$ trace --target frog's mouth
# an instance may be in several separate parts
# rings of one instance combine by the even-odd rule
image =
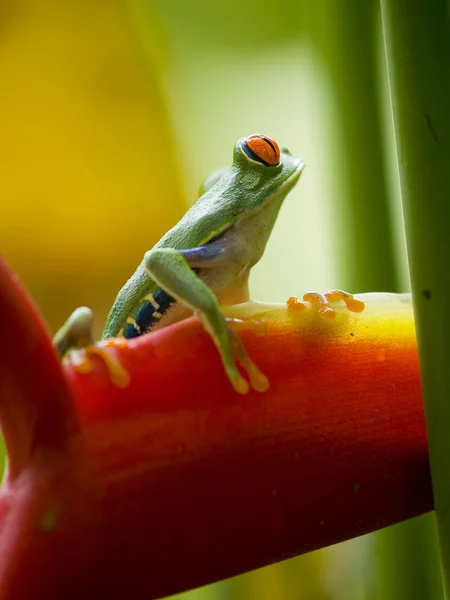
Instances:
[[[283,182],[276,187],[273,191],[266,199],[263,204],[265,206],[275,201],[276,202],[280,197],[284,199],[286,196],[295,185],[299,179],[302,172],[305,166],[304,161],[298,158],[292,161],[290,168],[292,172]],[[294,170],[291,169],[294,167]]]
[[[299,178],[305,166],[304,160],[298,159],[295,165],[295,169],[293,172],[278,188],[279,192],[283,192],[288,191],[295,185]]]

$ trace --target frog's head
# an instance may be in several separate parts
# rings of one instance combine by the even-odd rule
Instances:
[[[275,198],[283,199],[298,180],[304,167],[303,161],[293,155],[285,148],[280,149],[277,143],[267,135],[254,134],[238,140],[234,149],[232,169],[235,173],[239,184],[250,194],[252,204],[255,208]]]

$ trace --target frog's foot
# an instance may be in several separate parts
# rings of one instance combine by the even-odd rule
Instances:
[[[269,382],[266,376],[258,368],[248,355],[241,341],[233,329],[237,324],[235,322],[232,330],[228,327],[231,347],[236,360],[244,368],[248,375],[250,382],[250,386],[255,390],[259,392],[265,392],[269,387]],[[243,395],[249,392],[249,384],[241,375],[235,366],[234,369],[226,369],[229,378],[235,390]]]
[[[351,294],[341,290],[332,290],[323,294],[316,292],[307,292],[303,297],[303,302],[294,297],[290,297],[287,302],[288,307],[294,310],[303,311],[308,308],[308,303],[315,308],[320,316],[325,319],[333,319],[337,316],[335,310],[332,308],[331,303],[338,300],[343,300],[347,308],[351,312],[359,313],[363,311],[365,307],[364,303]]]
[[[70,351],[65,360],[71,363],[78,372],[86,374],[91,372],[93,368],[91,357],[95,355],[101,357],[107,368],[112,382],[116,387],[123,388],[127,387],[130,382],[130,376],[119,360],[111,350],[113,348],[121,349],[127,345],[127,341],[122,338],[112,338],[107,340],[86,346],[80,349]]]

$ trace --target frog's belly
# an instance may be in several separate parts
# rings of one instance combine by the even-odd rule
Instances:
[[[154,323],[151,327],[149,331],[154,331],[162,328],[187,318],[193,315],[193,311],[191,310],[180,302],[176,301],[158,321]]]

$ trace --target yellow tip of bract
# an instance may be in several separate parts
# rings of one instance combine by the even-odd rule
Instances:
[[[251,358],[260,366],[246,339],[259,340],[270,340],[270,359],[279,363],[280,356],[298,354],[298,361],[311,344],[328,355],[332,348],[337,351],[357,341],[365,341],[364,348],[370,355],[361,356],[361,348],[358,352],[358,360],[371,360],[373,349],[373,357],[379,354],[381,348],[386,355],[393,348],[404,346],[405,340],[415,345],[415,332],[411,294],[370,293],[360,295],[356,298],[339,298],[330,300],[333,319],[321,310],[323,306],[318,303],[310,304],[290,298],[287,304],[276,304],[253,302],[223,308],[225,316],[241,319],[244,323],[249,322],[249,331],[242,333],[244,344]],[[259,335],[252,330],[251,323],[256,319],[264,324]]]

